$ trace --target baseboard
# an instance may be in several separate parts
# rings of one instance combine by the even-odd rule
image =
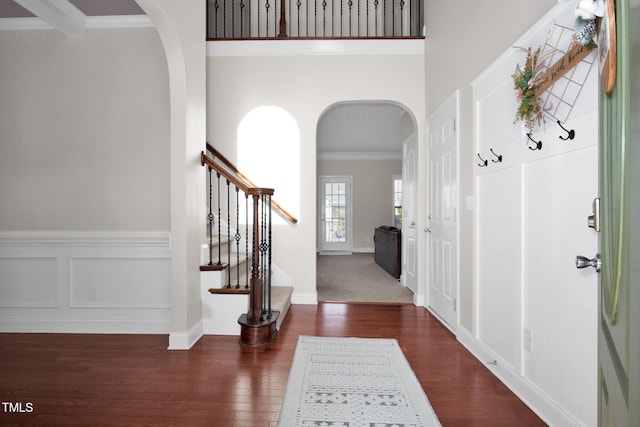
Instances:
[[[361,247],[359,248],[353,248],[353,253],[375,253],[375,247]]]
[[[0,329],[2,332],[15,333],[49,333],[94,334],[169,334],[171,329],[171,325],[169,321],[152,321],[125,319],[115,320],[76,319],[72,320],[44,319],[0,319]]]
[[[459,342],[491,372],[547,424],[556,427],[578,427],[582,425],[579,422],[548,397],[526,378],[520,375],[511,368],[482,343],[475,339],[470,331],[458,325],[456,335]]]
[[[295,292],[295,288],[291,298],[291,304],[298,304],[305,305],[303,304],[312,305],[318,305],[318,296],[317,292],[307,293]]]
[[[189,350],[204,334],[204,326],[202,320],[197,323],[191,328],[187,331],[181,332],[171,332],[169,336],[169,343],[168,350]]]
[[[327,256],[336,256],[351,255],[354,253],[353,252],[349,250],[350,251],[322,251],[318,252],[318,255]]]

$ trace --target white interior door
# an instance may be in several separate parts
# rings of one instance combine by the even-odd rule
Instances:
[[[348,176],[319,176],[319,222],[319,248],[321,252],[351,252],[352,248],[352,199],[351,195],[352,177]]]
[[[427,244],[428,306],[452,328],[456,329],[457,321],[456,310],[458,266],[457,245],[457,195],[458,191],[457,166],[457,136],[456,125],[458,100],[456,91],[427,121],[428,135],[428,157],[429,161],[428,184],[429,192],[427,212]]]
[[[403,144],[403,197],[402,208],[403,212],[402,231],[403,246],[402,251],[402,262],[403,268],[402,274],[404,285],[415,294],[417,293],[417,266],[416,227],[415,190],[417,159],[416,153],[417,149],[416,136],[414,132]]]

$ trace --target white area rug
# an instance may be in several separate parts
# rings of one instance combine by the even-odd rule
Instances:
[[[424,427],[441,425],[417,379],[395,339],[335,338],[299,336],[278,423],[280,427],[326,426],[335,427]]]

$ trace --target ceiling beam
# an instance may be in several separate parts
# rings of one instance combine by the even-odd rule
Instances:
[[[85,34],[87,26],[87,16],[75,6],[67,0],[13,0],[17,3],[59,31],[69,35],[76,34]]]

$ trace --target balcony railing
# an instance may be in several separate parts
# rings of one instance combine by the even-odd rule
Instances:
[[[424,20],[423,0],[207,0],[207,36],[209,40],[281,38],[388,38],[421,37]]]

